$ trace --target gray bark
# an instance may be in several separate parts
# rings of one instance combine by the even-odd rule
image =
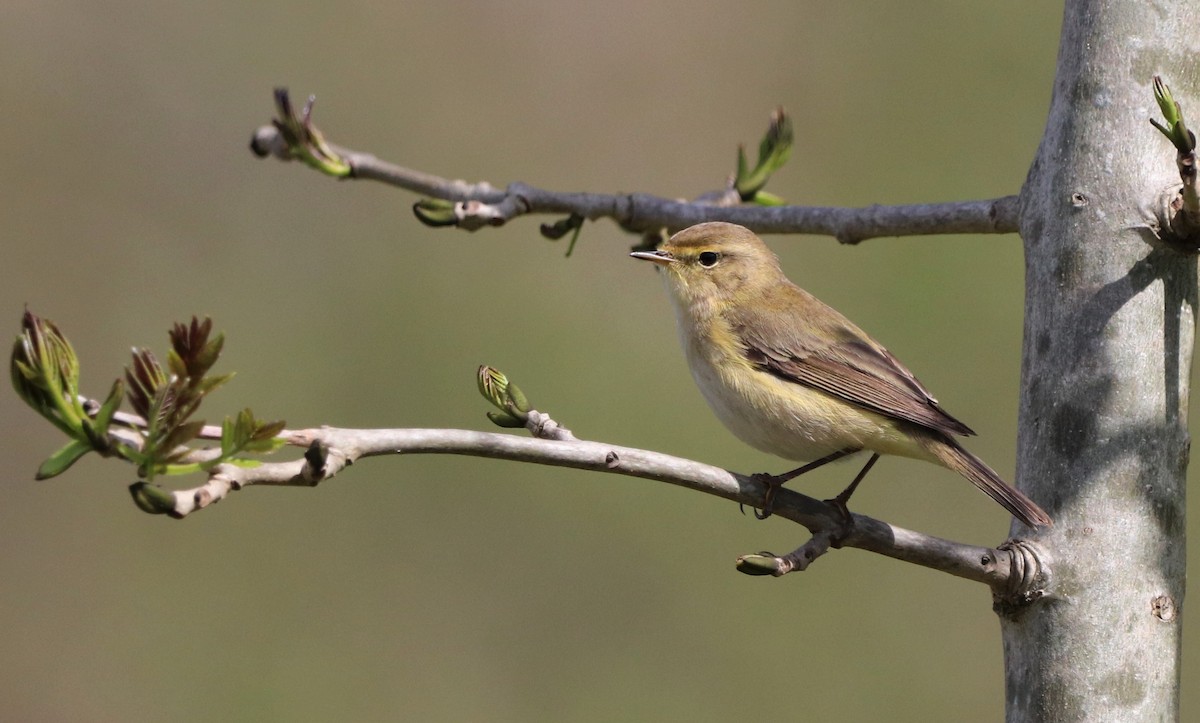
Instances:
[[[1185,574],[1185,478],[1189,449],[1187,410],[1197,294],[1197,260],[1157,244],[1149,228],[1156,199],[1165,187],[1179,184],[1172,146],[1147,123],[1158,111],[1151,92],[1152,75],[1161,73],[1189,114],[1200,116],[1194,39],[1199,19],[1192,0],[1151,3],[1140,0],[1075,0],[1067,2],[1051,109],[1043,139],[1021,195],[1020,226],[1026,258],[1026,296],[1017,483],[1055,518],[1056,524],[1034,538],[1052,562],[1046,598],[1001,620],[1006,666],[1007,719],[1011,721],[1158,721],[1178,718],[1181,619]]]

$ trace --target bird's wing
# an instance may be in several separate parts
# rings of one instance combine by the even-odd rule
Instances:
[[[904,420],[951,435],[974,435],[970,428],[941,409],[936,400],[908,369],[886,350],[834,310],[828,309],[833,313],[820,324],[821,328],[798,333],[794,328],[751,326],[740,323],[735,317],[730,320],[748,361],[776,377],[817,389],[883,415]],[[810,303],[822,303],[806,294]],[[818,316],[808,316],[810,322]]]

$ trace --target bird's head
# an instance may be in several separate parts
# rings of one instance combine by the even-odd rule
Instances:
[[[715,305],[722,307],[731,302],[751,301],[770,288],[786,282],[777,258],[757,235],[743,226],[722,222],[708,222],[692,226],[677,233],[652,252],[633,252],[632,257],[655,263],[664,271],[668,286],[676,302],[693,309]]]

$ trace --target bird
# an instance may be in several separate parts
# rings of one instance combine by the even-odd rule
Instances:
[[[1051,517],[1025,494],[1011,486],[979,458],[962,447],[954,438],[975,435],[972,429],[943,410],[931,393],[899,360],[846,317],[787,279],[774,252],[754,233],[741,225],[708,221],[677,232],[653,251],[634,251],[632,257],[656,264],[662,270],[674,310],[680,339],[692,377],[717,418],[738,438],[754,448],[804,465],[781,475],[755,475],[769,483],[761,517],[769,515],[774,489],[797,476],[825,464],[859,452],[870,452],[869,460],[850,485],[834,500],[849,520],[846,501],[882,454],[928,461],[960,474],[1030,528],[1052,525]]]

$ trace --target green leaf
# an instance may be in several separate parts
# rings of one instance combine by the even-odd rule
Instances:
[[[1169,88],[1159,75],[1155,75],[1152,84],[1154,97],[1166,122],[1165,125],[1152,118],[1150,120],[1153,126],[1166,136],[1180,153],[1187,154],[1192,153],[1196,146],[1195,136],[1186,126],[1181,106],[1174,98]]]
[[[194,363],[197,371],[200,375],[206,374],[214,366],[220,355],[223,349],[224,341],[224,333],[218,333],[213,339],[206,344],[197,355]]]
[[[175,349],[169,349],[167,353],[167,369],[170,375],[181,378],[186,378],[189,376],[187,366]]]
[[[221,463],[221,460],[210,460],[212,461],[180,464],[171,463],[167,464],[159,464],[155,467],[154,471],[156,475],[160,474],[168,476],[178,476],[197,473],[198,472],[207,471]]]
[[[486,415],[488,419],[498,426],[505,428],[520,428],[526,426],[523,421],[505,412],[491,411],[487,411]]]
[[[319,130],[311,123],[312,111],[315,101],[315,96],[310,96],[299,116],[295,111],[286,88],[277,88],[274,93],[279,117],[273,123],[286,143],[290,154],[316,170],[334,177],[346,177],[352,174],[353,169],[349,163],[329,147]]]
[[[238,444],[237,436],[239,431],[235,419],[231,417],[227,417],[222,421],[221,448],[221,458],[227,458],[233,454],[237,448]]]
[[[244,446],[243,451],[251,453],[264,454],[273,452],[283,447],[288,443],[286,439],[275,437],[264,439],[253,439],[247,442]]]
[[[179,358],[181,365],[178,369],[172,365],[172,371],[178,376],[198,380],[206,374],[216,361],[223,345],[223,336],[219,334],[209,342],[213,322],[207,317],[202,321],[193,315],[189,325],[175,324],[169,333],[172,350]]]
[[[42,406],[42,398],[41,389],[36,382],[37,374],[28,361],[27,353],[28,349],[27,340],[23,337],[19,337],[14,343],[11,355],[10,368],[11,381],[14,389],[18,395],[27,405],[36,410]]]
[[[528,413],[531,408],[527,399],[523,392],[514,384],[510,382],[507,386],[506,393],[508,400],[517,411],[524,413]]]
[[[101,435],[106,435],[114,415],[120,406],[124,395],[124,385],[120,379],[115,379],[108,396],[97,412],[94,422],[96,432]]]
[[[760,206],[781,206],[787,204],[783,198],[765,191],[759,190],[755,194],[751,201],[753,203]]]
[[[582,223],[575,228],[568,245],[565,255],[566,258],[570,258],[572,254],[577,242],[580,237],[582,228]]]
[[[226,418],[222,426],[221,457],[219,461],[238,462],[234,457],[242,452],[261,453],[273,452],[286,444],[286,440],[275,435],[285,428],[285,421],[266,422],[256,419],[251,409],[245,408],[234,418]]]
[[[134,411],[150,422],[150,412],[154,399],[168,382],[168,378],[151,351],[144,349],[133,349],[131,365],[126,368],[127,396]]]
[[[1153,94],[1166,121],[1168,126],[1172,126],[1181,119],[1179,112],[1179,107],[1172,95],[1169,88],[1159,75],[1154,75],[1152,84]]]
[[[205,423],[203,420],[197,420],[184,423],[177,426],[166,435],[160,445],[161,451],[169,453],[173,452],[178,448],[186,445],[198,437]]]
[[[265,422],[259,420],[255,423],[259,425],[252,436],[252,441],[261,441],[276,438],[285,428],[287,423],[283,420],[278,420],[270,422]],[[282,444],[287,441],[279,439]]]
[[[223,385],[235,376],[234,372],[224,374],[215,376],[206,376],[195,384],[195,391],[198,396],[205,396],[219,387]]]
[[[734,186],[743,201],[750,201],[764,187],[771,175],[785,164],[790,157],[793,141],[793,132],[791,120],[780,107],[771,114],[769,127],[760,144],[757,165],[748,171],[743,147],[739,146],[738,171],[735,179]]]
[[[49,479],[58,475],[65,471],[79,459],[93,449],[89,443],[79,440],[73,440],[53,454],[40,465],[35,476],[37,480]]]
[[[255,459],[234,457],[224,461],[223,463],[226,464],[241,468],[252,468],[260,466],[263,462]]]

